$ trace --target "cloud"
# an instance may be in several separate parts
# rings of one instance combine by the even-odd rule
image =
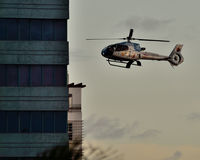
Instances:
[[[105,145],[100,147],[100,146],[95,145],[94,147],[94,145],[89,143],[87,144],[84,143],[83,149],[84,153],[84,158],[82,159],[93,160],[91,159],[100,160],[122,160],[124,156],[125,155],[121,153],[117,150],[110,146],[108,146],[106,147]]]
[[[132,28],[139,29],[147,31],[156,30],[162,28],[163,28],[169,25],[173,20],[169,19],[158,19],[150,17],[143,17],[137,16],[133,16],[121,21],[117,26],[123,26],[121,27]]]
[[[159,135],[160,133],[160,131],[153,129],[149,129],[142,131],[140,131],[140,126],[141,126],[138,121],[128,124],[122,124],[120,120],[117,118],[112,118],[104,116],[99,118],[95,115],[91,115],[85,122],[85,134],[94,138],[99,139],[116,139],[125,137],[131,139],[136,138],[134,139],[139,139],[146,138],[155,137]]]
[[[112,138],[113,139],[121,137],[123,137],[126,135],[135,128],[137,127],[138,123],[139,122],[134,122],[133,124],[129,125],[123,125],[121,124],[119,119],[106,117],[97,118],[96,115],[92,115],[87,121],[86,119],[85,128],[85,132],[86,134],[91,135],[95,138],[102,139]]]
[[[190,114],[186,117],[190,120],[200,120],[200,113],[194,113],[196,112]]]
[[[172,156],[165,159],[163,160],[178,160],[182,157],[182,153],[180,151],[176,151]]]
[[[131,136],[131,138],[135,138],[139,139],[143,138],[142,139],[146,138],[159,136],[161,132],[155,129],[149,129],[141,133]]]

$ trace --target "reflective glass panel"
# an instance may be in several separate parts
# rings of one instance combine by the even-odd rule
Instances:
[[[19,125],[18,112],[14,111],[9,111],[11,112],[7,112],[7,129],[8,133],[15,133],[19,132]]]
[[[20,112],[20,132],[23,133],[29,133],[30,131],[30,112]]]
[[[67,37],[67,26],[66,22],[67,24],[66,20],[55,20],[54,22],[54,26],[55,40],[60,41],[66,41]]]
[[[67,79],[67,75],[66,66],[64,65],[57,65],[59,66],[55,66],[54,75],[54,85],[57,86],[65,86],[67,82],[66,83]]]
[[[21,40],[30,40],[30,21],[27,19],[19,19],[19,28],[20,26],[19,33],[20,31],[19,38]]]
[[[44,124],[43,132],[46,133],[53,133],[54,131],[54,116],[53,112],[43,112],[44,114],[44,120],[43,124]]]
[[[7,24],[6,22],[7,25],[6,30],[7,28],[7,33],[6,31],[7,35],[7,40],[18,40],[18,24],[17,19],[7,19]]]
[[[31,86],[41,86],[42,84],[42,71],[41,73],[42,69],[41,71],[41,65],[32,65],[31,68]]]
[[[46,86],[53,86],[54,82],[53,84],[54,81],[53,78],[53,74],[54,66],[52,65],[53,66],[49,65],[44,65],[43,67],[42,65],[43,77],[43,85]]]
[[[31,39],[29,40],[41,40],[42,38],[42,20],[31,20],[30,27],[30,31]]]
[[[28,86],[29,84],[29,66],[27,65],[20,65],[19,68],[19,85],[22,86]]]
[[[7,78],[6,77],[7,80],[7,86],[17,86],[18,84],[18,69],[17,65],[7,65],[7,72],[6,70],[7,74],[6,72]]]
[[[6,131],[6,112],[2,111],[0,111],[0,133],[5,133]]]
[[[5,40],[6,38],[6,20],[4,19],[0,19],[0,40]]]
[[[4,65],[0,65],[0,86],[5,86],[6,84],[6,66]]]
[[[42,112],[36,111],[35,112],[31,112],[31,132],[34,133],[42,133]]]
[[[43,35],[42,40],[53,40],[54,38],[53,34],[54,36],[53,32],[53,21],[51,20],[44,20],[43,23],[43,32],[42,37]]]
[[[58,133],[65,133],[66,132],[67,120],[67,112],[55,112],[55,132]]]

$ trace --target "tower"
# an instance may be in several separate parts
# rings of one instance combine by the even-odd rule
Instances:
[[[24,158],[29,159],[33,159],[39,153],[60,143],[68,141],[67,126],[68,95],[67,78],[68,52],[67,29],[67,20],[69,17],[69,4],[68,0],[0,0],[0,159],[3,160],[10,156],[14,159],[19,160]]]
[[[77,141],[79,145],[73,148],[76,150],[76,151],[78,155],[82,155],[82,138],[83,134],[82,129],[83,125],[82,124],[82,115],[81,106],[82,108],[81,102],[82,92],[82,88],[86,87],[86,85],[84,85],[81,83],[77,84],[71,83],[69,85],[68,83],[69,95],[69,102],[68,119],[68,127],[69,143],[69,147],[72,147],[72,149],[75,143],[76,145]]]
[[[86,87],[86,85],[84,85],[81,83],[77,84],[71,83],[68,85],[69,89],[69,102],[68,119],[68,130],[69,140],[69,144],[73,143],[75,141],[81,141],[82,143],[82,115],[81,106],[82,108],[81,102],[82,88]]]

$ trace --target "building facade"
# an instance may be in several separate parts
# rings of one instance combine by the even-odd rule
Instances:
[[[83,127],[82,123],[82,119],[81,102],[81,94],[82,88],[86,87],[86,85],[81,84],[83,83],[76,84],[72,83],[68,85],[69,89],[69,103],[68,120],[68,130],[69,140],[69,144],[71,144],[75,141],[77,141],[77,140],[82,142],[82,127]]]
[[[62,143],[68,142],[67,122],[68,98],[67,75],[68,55],[67,26],[67,20],[69,17],[69,4],[68,0],[0,0],[0,160],[8,159],[16,160],[25,159],[27,160],[32,159],[45,150]]]

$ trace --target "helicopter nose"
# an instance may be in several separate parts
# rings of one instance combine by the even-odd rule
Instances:
[[[105,47],[101,52],[102,56],[105,56],[105,49],[106,51]]]
[[[108,47],[107,47],[103,49],[101,53],[103,55],[101,56],[108,57],[112,56],[113,52],[112,48]]]

